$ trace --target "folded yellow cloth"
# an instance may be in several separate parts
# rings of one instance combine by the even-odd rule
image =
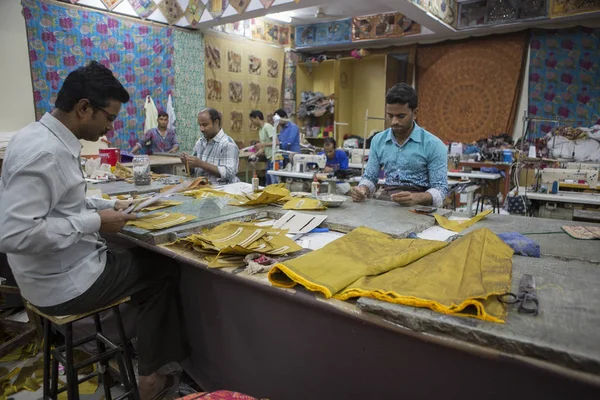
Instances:
[[[182,192],[186,196],[195,197],[196,199],[200,199],[212,197],[227,197],[241,201],[246,199],[246,197],[238,195],[234,195],[226,192],[213,189],[208,187]]]
[[[434,216],[439,225],[444,228],[458,233],[474,224],[479,221],[492,212],[492,210],[487,210],[478,214],[474,217],[466,221],[450,220],[438,214],[434,214]]]
[[[361,227],[321,249],[274,266],[269,273],[269,279],[274,286],[290,287],[298,283],[308,288],[342,300],[361,296],[375,298],[383,301],[418,307],[425,307],[441,313],[473,317],[494,322],[503,322],[506,309],[497,299],[496,295],[508,292],[511,284],[513,250],[488,229],[479,229],[447,245],[442,242],[390,238],[379,232],[374,233]]]
[[[149,230],[157,230],[164,229],[183,224],[196,219],[196,216],[178,213],[158,212],[141,217],[135,220],[130,221],[126,224]]]
[[[364,276],[377,275],[408,264],[447,245],[445,242],[431,241],[419,239],[395,239],[381,232],[365,227],[359,227],[342,237],[328,244],[321,249],[287,261],[283,264],[276,264],[269,274],[269,278],[273,285],[283,287],[293,287],[297,282],[311,290],[321,292],[328,298],[339,292],[358,279]]]
[[[303,249],[286,235],[288,231],[269,227],[259,226],[251,223],[235,222],[227,222],[207,231],[191,235],[178,241],[189,244],[196,252],[201,254],[208,261],[210,267],[225,267],[246,265],[243,261],[243,256],[253,253],[260,253],[272,255],[282,255],[296,252]]]
[[[230,205],[241,206],[269,204],[277,202],[286,197],[290,195],[290,191],[286,189],[284,184],[274,184],[266,187],[262,192],[249,194],[244,198],[237,201],[235,200],[229,203]]]
[[[174,206],[183,204],[183,202],[171,200],[166,200],[158,203],[154,205],[146,207],[141,210],[143,212],[155,211],[161,209]]]
[[[288,201],[283,205],[283,209],[290,210],[325,210],[326,208],[319,200],[307,198],[295,198]]]

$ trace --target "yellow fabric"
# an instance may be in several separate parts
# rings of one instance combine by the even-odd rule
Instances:
[[[281,287],[293,287],[297,282],[311,290],[320,292],[329,298],[363,276],[377,275],[408,264],[447,245],[445,242],[429,241],[418,239],[396,239],[378,231],[365,227],[359,227],[343,237],[328,244],[321,249],[274,266],[269,273],[269,279],[273,285]]]
[[[250,194],[246,195],[247,198],[232,201],[229,205],[241,206],[256,205],[269,204],[277,202],[286,197],[290,195],[290,191],[286,189],[284,184],[274,184],[266,187],[262,192]]]
[[[477,222],[481,220],[486,216],[492,212],[492,210],[487,210],[478,214],[474,217],[466,221],[462,221],[450,220],[438,214],[434,214],[434,216],[439,225],[444,228],[458,233],[471,226]]]
[[[242,201],[246,200],[246,197],[232,194],[226,192],[213,189],[208,187],[182,192],[186,196],[195,197],[196,199],[200,199],[212,197],[228,197]]]
[[[311,290],[342,300],[363,296],[403,305],[428,308],[441,313],[473,317],[492,322],[502,322],[506,312],[504,306],[497,300],[496,295],[509,292],[511,282],[513,250],[488,229],[480,229],[462,237],[446,246],[442,243],[415,239],[409,247],[404,239],[384,238],[363,228],[358,229],[320,249],[304,256],[275,265],[269,273],[269,279],[274,286],[291,287],[299,283]],[[343,289],[338,288],[351,280]]]
[[[149,214],[135,220],[130,221],[126,224],[149,230],[157,230],[164,229],[183,224],[196,219],[196,216],[178,213],[157,212],[157,213]]]
[[[288,201],[283,205],[283,209],[288,210],[323,210],[327,208],[318,200],[306,198],[296,198]]]
[[[200,254],[209,262],[209,266],[218,268],[222,267],[239,266],[244,266],[243,256],[252,253],[260,253],[274,255],[281,255],[299,251],[303,248],[286,236],[287,230],[282,230],[269,227],[262,227],[251,223],[233,222],[227,222],[207,231],[191,235],[177,242],[190,245],[196,252]]]
[[[183,204],[183,202],[171,200],[164,200],[166,201],[161,201],[158,203],[154,205],[143,208],[141,211],[144,212],[154,211],[165,208],[179,205]]]

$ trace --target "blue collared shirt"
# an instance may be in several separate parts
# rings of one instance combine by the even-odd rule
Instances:
[[[283,150],[295,152],[300,153],[300,139],[299,130],[298,126],[290,121],[281,129],[279,136],[280,145],[280,149]]]
[[[326,166],[330,167],[334,169],[334,171],[343,170],[347,170],[349,162],[347,154],[344,150],[337,149],[332,159],[327,158],[326,162]],[[325,155],[326,153],[324,151],[319,153],[319,155]]]
[[[413,130],[408,139],[404,143],[399,144],[390,128],[378,134],[372,139],[368,161],[364,175],[359,184],[368,187],[371,194],[375,192],[380,170],[384,169],[386,185],[402,185],[410,184],[430,188],[426,191],[431,194],[433,199],[433,206],[441,207],[448,192],[447,175],[447,147],[441,140],[415,123]]]

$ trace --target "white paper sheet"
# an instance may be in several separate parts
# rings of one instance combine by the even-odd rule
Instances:
[[[319,226],[328,217],[325,215],[316,215],[299,213],[294,211],[289,211],[274,224],[274,228],[283,229],[288,229],[290,234],[306,233]]]

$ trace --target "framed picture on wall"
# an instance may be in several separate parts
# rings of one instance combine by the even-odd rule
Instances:
[[[105,5],[107,9],[112,11],[116,6],[120,4],[123,0],[101,0],[104,5]],[[70,0],[72,2],[71,3],[75,4],[80,0],[74,0],[76,1]]]

